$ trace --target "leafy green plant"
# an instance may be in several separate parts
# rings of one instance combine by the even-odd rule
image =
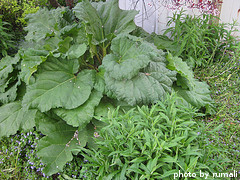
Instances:
[[[64,165],[73,158],[73,154],[77,154],[76,147],[93,146],[94,131],[98,121],[93,116],[106,116],[107,112],[116,105],[121,105],[125,108],[143,104],[148,105],[156,101],[165,99],[167,94],[176,91],[185,99],[177,103],[200,108],[206,108],[210,113],[213,106],[209,93],[207,85],[198,81],[191,76],[190,69],[186,66],[177,67],[175,60],[181,61],[177,57],[167,58],[165,53],[143,39],[129,34],[136,28],[133,20],[137,12],[120,10],[117,0],[94,3],[85,0],[74,7],[73,11],[66,8],[60,8],[52,10],[41,9],[35,14],[31,14],[27,16],[29,24],[26,28],[28,32],[20,50],[15,57],[7,57],[2,59],[0,65],[1,90],[0,99],[2,105],[0,109],[2,113],[0,117],[0,137],[7,136],[14,134],[20,129],[26,131],[34,127],[46,136],[39,141],[38,148],[38,155],[46,165],[44,173],[51,175],[63,170]],[[200,85],[203,92],[197,91]],[[11,129],[2,127],[10,127],[11,123]]]
[[[217,17],[207,14],[202,14],[199,16],[192,16],[184,14],[184,10],[179,13],[175,13],[171,19],[169,20],[168,25],[174,24],[174,26],[169,28],[165,31],[165,34],[170,33],[173,41],[172,43],[168,41],[166,43],[176,47],[170,49],[173,54],[181,57],[192,67],[201,66],[205,66],[214,61],[228,61],[230,56],[236,49],[236,38],[232,37],[232,33],[237,30],[235,29],[236,23],[231,24],[229,29],[227,26],[227,24],[219,23]],[[159,44],[156,38],[155,40],[156,44],[162,45],[161,40]],[[170,47],[166,47],[167,49]]]
[[[9,25],[9,23],[5,22],[0,19],[0,46],[1,51],[0,54],[0,59],[4,56],[8,55],[7,54],[7,50],[8,52],[9,48],[13,48],[13,43],[11,39],[12,39],[12,35],[8,33],[8,28],[4,26]]]
[[[110,113],[107,118],[100,118],[102,122],[107,125],[100,130],[95,132],[96,135],[95,140],[97,145],[97,149],[91,149],[81,148],[82,154],[89,162],[82,165],[95,176],[92,176],[93,179],[175,179],[173,174],[184,173],[196,173],[196,179],[202,179],[199,174],[200,170],[211,175],[214,172],[224,172],[226,167],[230,164],[229,159],[223,155],[223,150],[219,146],[211,145],[208,140],[209,135],[217,134],[217,129],[221,129],[222,125],[210,131],[206,125],[200,121],[194,122],[193,118],[197,116],[201,116],[201,114],[196,113],[196,109],[190,107],[186,108],[185,106],[177,105],[177,96],[173,94],[168,96],[164,102],[159,102],[155,104],[150,108],[146,106],[135,108],[122,114],[118,108]],[[176,179],[185,179],[179,177]]]

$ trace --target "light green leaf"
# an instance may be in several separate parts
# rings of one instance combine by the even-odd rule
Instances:
[[[33,128],[35,125],[35,115],[37,111],[38,110],[26,110],[28,111],[23,110],[21,103],[22,102],[11,102],[13,103],[6,104],[0,107],[0,138],[4,136],[7,136],[15,134],[19,129],[22,129],[27,130]]]
[[[76,45],[72,45],[68,51],[67,54],[68,59],[76,59],[80,57],[81,56],[86,52],[87,48],[86,44],[82,44],[78,45],[80,44],[74,44]]]
[[[189,82],[189,83],[193,88],[194,84],[194,76],[193,72],[187,64],[186,62],[183,62],[181,58],[175,56],[174,58],[170,53],[168,54],[166,59],[168,60],[169,64],[167,66],[170,70],[174,70],[178,72],[181,76],[186,78]]]
[[[211,114],[215,113],[214,107],[214,103],[210,95],[210,92],[209,87],[206,82],[201,82],[195,79],[194,82],[194,86],[192,89],[188,90],[175,86],[174,85],[174,89],[180,97],[182,97],[184,101],[183,104],[185,104],[189,103],[193,106],[197,107],[198,108],[205,107],[206,109],[206,113],[210,113]]]
[[[37,13],[33,14],[29,14],[25,17],[28,19],[28,26],[24,29],[29,32],[28,33],[25,38],[26,38],[27,41],[33,40],[37,42],[38,42],[43,39],[48,35],[54,35],[58,33],[58,26],[59,22],[63,15],[64,8],[60,8],[53,10],[50,11],[46,8],[42,9],[39,9]]]
[[[103,66],[109,74],[110,72],[112,77],[113,78],[118,80],[129,79],[130,79],[137,75],[140,69],[142,69],[147,66],[150,61],[150,57],[149,52],[151,52],[157,48],[152,47],[150,44],[143,41],[139,38],[134,38],[130,36],[119,36],[112,41],[111,49],[113,53],[110,54],[104,57],[103,62]]]
[[[67,125],[65,121],[60,120],[56,120],[51,117],[47,117],[39,122],[39,129],[45,136],[39,141],[37,154],[46,165],[45,169],[43,171],[46,175],[51,175],[60,171],[62,171],[65,164],[73,159],[72,153],[78,153],[77,147],[84,147],[89,139],[93,137],[93,126],[88,126],[80,131],[77,136],[79,141],[74,136],[76,132],[77,128]]]
[[[30,49],[26,50],[23,56],[23,59],[21,63],[21,69],[20,76],[23,81],[27,84],[29,84],[30,77],[31,77],[33,73],[37,71],[39,65],[45,61],[46,61],[48,55],[48,51],[42,50],[41,50]]]
[[[112,45],[111,47],[112,53],[106,56],[103,60],[103,66],[106,70],[105,75],[106,91],[108,96],[117,100],[126,102],[130,105],[143,104],[148,104],[163,99],[167,92],[171,92],[172,85],[176,78],[176,72],[170,70],[166,68],[165,59],[165,55],[162,50],[159,50],[151,44],[144,41],[140,38],[128,35],[120,35],[112,41]]]
[[[72,61],[57,59],[53,57],[49,57],[49,58],[46,62],[42,64],[38,74],[36,76],[36,82],[27,88],[27,92],[23,99],[23,104],[28,107],[30,106],[38,108],[42,112],[44,112],[54,108],[62,107],[66,109],[72,109],[77,107],[81,105],[90,97],[91,91],[93,87],[94,77],[94,71],[90,70],[84,70],[78,73],[78,64],[77,60]]]
[[[92,4],[87,0],[85,0],[80,3],[76,5],[74,9],[73,9],[77,17],[85,22],[86,26],[87,33],[93,35],[93,44],[98,44],[106,40],[107,38],[112,39],[115,33],[115,35],[122,33],[129,33],[135,29],[134,17],[137,15],[137,12],[133,10],[129,11],[119,9],[118,0],[113,0],[105,2],[92,3]]]
[[[73,40],[73,38],[68,36],[69,37],[67,37],[63,40],[58,43],[58,47],[59,45],[58,51],[62,53],[65,53],[69,50],[71,41]]]
[[[91,94],[89,98],[85,103],[78,107],[74,109],[69,110],[61,108],[57,109],[54,110],[55,113],[60,117],[67,122],[67,124],[71,125],[74,127],[85,127],[91,120],[93,118],[94,112],[95,107],[98,105],[102,97],[102,93],[98,92],[99,91],[94,90]]]
[[[153,73],[153,75],[147,75],[152,73],[140,73],[135,77],[130,80],[126,80],[120,81],[116,80],[106,73],[105,79],[106,81],[106,88],[108,91],[108,95],[112,97],[116,97],[118,100],[127,102],[128,104],[133,106],[137,104],[147,104],[155,102],[164,98],[167,92],[170,93],[171,91],[172,82],[173,82],[170,77],[169,79],[169,74],[174,77],[175,74],[170,72],[161,72],[157,73]],[[163,81],[158,81],[161,80]]]
[[[4,84],[1,82],[7,79],[9,74],[13,71],[13,65],[15,65],[19,62],[20,58],[19,54],[16,54],[18,55],[14,55],[16,56],[14,57],[7,56],[1,59],[0,64],[0,85]]]
[[[6,91],[1,93],[0,91],[0,102],[2,102],[4,104],[15,101],[16,97],[17,97],[17,93],[18,87],[21,83],[20,79],[18,79],[12,86],[8,87]]]

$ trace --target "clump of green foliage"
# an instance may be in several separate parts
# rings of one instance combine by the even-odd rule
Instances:
[[[231,162],[223,153],[224,150],[219,146],[209,143],[208,137],[211,135],[216,135],[216,131],[221,129],[222,125],[211,130],[201,121],[193,121],[193,117],[200,116],[194,108],[177,105],[177,96],[173,94],[168,96],[164,102],[158,102],[150,108],[146,106],[136,108],[122,114],[118,109],[110,112],[107,118],[100,118],[102,122],[106,124],[96,135],[95,139],[97,148],[93,149],[80,148],[84,157],[89,162],[82,165],[91,173],[93,179],[174,179],[174,173],[189,173],[196,173],[197,179],[201,179],[199,174],[200,170],[211,175],[214,172],[225,172],[226,168]],[[217,135],[215,141],[219,141]],[[212,179],[209,175],[208,179]]]
[[[175,92],[181,98],[177,103],[186,107],[193,106],[208,113],[214,113],[214,107],[207,84],[194,78],[192,70],[181,58],[167,54],[142,38],[130,34],[136,29],[134,18],[137,12],[133,10],[127,11],[119,9],[117,0],[94,3],[85,0],[77,5],[72,11],[67,8],[60,8],[52,10],[41,9],[36,13],[27,15],[29,24],[24,30],[28,31],[21,49],[15,56],[3,58],[0,63],[0,101],[1,105],[0,109],[2,113],[0,117],[0,137],[14,135],[19,129],[26,131],[34,127],[46,136],[39,141],[37,154],[46,165],[43,173],[50,175],[62,171],[65,164],[73,159],[73,154],[78,154],[77,147],[90,147],[94,145],[93,137],[98,121],[93,117],[102,115],[103,117],[107,115],[108,110],[117,105],[127,108],[139,105],[150,105],[155,102],[164,100],[169,93]]]
[[[187,62],[189,66],[193,67],[202,66],[206,66],[210,64],[214,61],[221,61],[226,62],[230,60],[229,55],[231,56],[236,50],[236,38],[231,35],[236,31],[236,23],[230,24],[219,23],[218,18],[212,15],[206,14],[202,14],[198,16],[193,16],[184,14],[184,10],[179,13],[175,13],[171,18],[168,23],[170,27],[173,23],[173,27],[168,28],[163,34],[170,34],[171,40],[164,37],[165,43],[161,38],[156,36],[155,43],[159,47],[163,46],[172,52],[176,56],[180,56],[183,60]]]

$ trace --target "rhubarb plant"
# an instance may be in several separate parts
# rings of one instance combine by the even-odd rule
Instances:
[[[145,105],[150,105],[155,102],[163,100],[167,94],[175,91],[183,98],[184,104],[195,106],[199,108],[208,108],[209,113],[213,105],[207,85],[194,79],[192,71],[179,58],[167,56],[165,52],[142,38],[129,34],[136,29],[134,18],[137,12],[133,10],[128,11],[118,8],[118,0],[113,0],[106,2],[91,3],[86,0],[79,3],[72,10],[61,8],[53,10],[41,9],[36,13],[27,16],[28,22],[26,40],[15,57],[5,57],[0,62],[0,137],[12,135],[21,129],[28,130],[34,127],[45,135],[38,144],[38,155],[46,165],[44,172],[49,175],[62,171],[64,165],[73,158],[72,154],[77,154],[76,147],[94,146],[93,139],[100,126],[95,116],[107,116],[109,110],[118,105],[130,106]]]

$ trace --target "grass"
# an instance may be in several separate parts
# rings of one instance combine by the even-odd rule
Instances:
[[[218,125],[222,123],[223,127],[218,131],[219,137],[219,141],[214,141],[216,143],[221,144],[221,146],[229,152],[228,156],[232,161],[232,167],[228,167],[240,172],[240,87],[240,59],[237,53],[229,57],[229,62],[217,62],[205,68],[200,69],[200,68],[195,71],[196,76],[201,80],[206,81],[210,85],[210,89],[212,93],[212,97],[216,103],[217,111],[215,115],[205,118],[205,121],[209,124],[211,124],[210,128],[213,128]],[[214,136],[210,139],[214,140]]]

